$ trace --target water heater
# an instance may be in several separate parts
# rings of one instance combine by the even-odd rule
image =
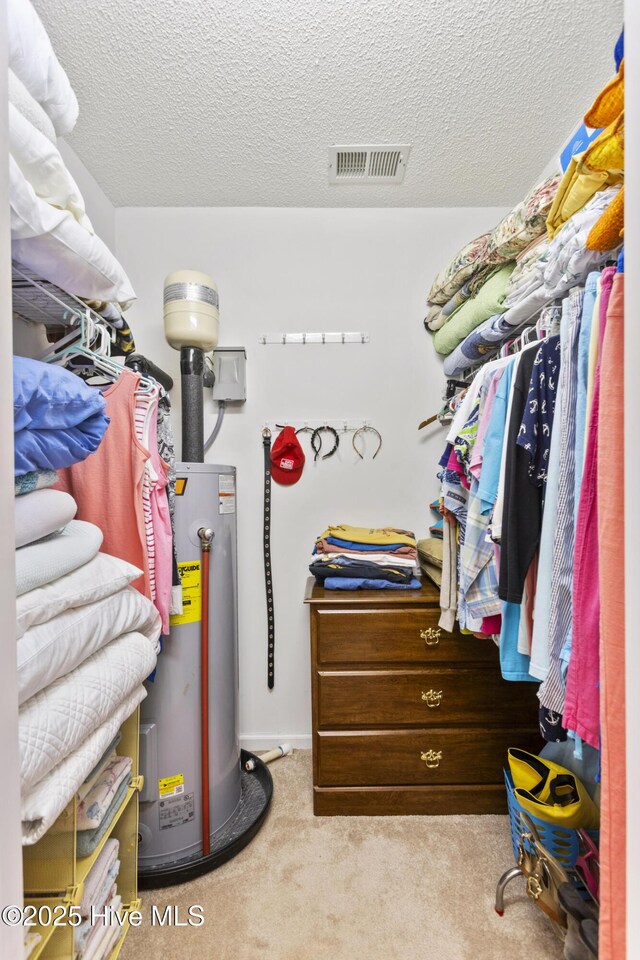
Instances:
[[[139,878],[141,887],[154,887],[183,882],[219,866],[242,849],[257,832],[266,815],[272,795],[272,781],[267,767],[259,761],[251,773],[243,768],[252,755],[240,750],[238,735],[238,656],[237,613],[236,472],[233,466],[204,464],[202,355],[216,346],[218,337],[218,301],[216,284],[204,274],[182,270],[168,276],[164,288],[165,333],[168,341],[181,352],[182,390],[183,462],[176,464],[175,531],[176,558],[182,587],[183,613],[171,617],[170,635],[165,638],[153,680],[146,683],[148,695],[141,707],[140,767],[145,779],[139,807]]]

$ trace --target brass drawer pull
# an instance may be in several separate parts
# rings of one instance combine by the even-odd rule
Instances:
[[[425,762],[426,766],[430,769],[438,768],[443,756],[443,751],[435,751],[430,749],[427,751],[421,753],[421,760]]]
[[[440,707],[443,696],[443,690],[437,691],[431,689],[426,692],[423,690],[421,698],[426,703],[429,708],[435,708]]]
[[[435,646],[440,642],[441,630],[440,628],[433,628],[429,627],[420,631],[420,636],[427,646]]]

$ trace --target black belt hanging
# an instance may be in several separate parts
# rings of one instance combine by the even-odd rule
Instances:
[[[271,449],[271,431],[266,427],[263,431],[264,469],[264,506],[263,545],[266,597],[267,604],[268,664],[268,688],[273,690],[275,677],[274,658],[275,630],[270,539],[271,465],[270,457]]]

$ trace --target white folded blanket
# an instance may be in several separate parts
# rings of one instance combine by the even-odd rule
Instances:
[[[51,120],[58,135],[63,136],[73,130],[78,114],[78,104],[67,75],[57,59],[45,28],[29,0],[7,0],[7,22],[9,66],[19,78],[33,97],[42,107]]]
[[[100,600],[121,590],[142,574],[139,569],[123,560],[103,553],[98,553],[95,557],[79,568],[57,579],[52,583],[47,583],[18,596],[16,604],[16,639],[20,638],[30,627],[51,620],[68,609],[74,609]]]
[[[82,227],[70,212],[54,207],[38,197],[13,157],[9,155],[9,187],[12,257],[20,264],[70,293],[82,298],[118,302],[124,310],[136,297],[128,277],[120,264],[102,241]]]
[[[52,143],[56,143],[56,133],[50,119],[39,104],[31,95],[24,85],[11,69],[8,69],[8,86],[9,102],[15,106],[24,117]]]
[[[130,775],[133,760],[129,757],[114,756],[102,771],[96,782],[85,798],[78,805],[76,813],[76,830],[95,830],[101,823],[123,780]]]
[[[19,708],[18,723],[21,791],[24,796],[104,722],[117,708],[149,675],[155,667],[159,644],[138,633],[129,633],[114,640],[75,669],[38,693]]]
[[[101,530],[93,524],[84,521],[72,520],[61,533],[42,541],[24,546],[15,552],[16,572],[16,592],[18,597],[68,574],[92,560],[99,551],[103,538]]]
[[[80,190],[66,166],[62,157],[56,146],[28,120],[10,102],[9,107],[9,150],[25,178],[31,185],[39,198],[60,209],[69,211],[86,230],[93,234],[92,224],[86,214],[84,201]]]
[[[99,650],[123,634],[140,633],[155,645],[161,633],[161,619],[153,603],[132,587],[128,586],[120,591],[98,601],[68,610],[37,626],[31,627],[17,643],[18,681],[19,704],[22,704],[59,678],[69,674]]]
[[[113,864],[117,861],[119,853],[119,841],[115,838],[110,838],[106,842],[101,852],[88,875],[85,881],[80,913],[84,916],[88,916],[90,907],[97,902],[97,896],[103,886]]]
[[[39,540],[61,530],[75,517],[77,506],[73,497],[65,492],[48,488],[37,490],[16,498],[14,505],[15,529],[15,546],[19,548]]]
[[[73,752],[69,754],[34,787],[21,795],[22,845],[30,845],[38,841],[52,825],[73,797],[82,783],[98,762],[122,725],[147,695],[144,687],[140,684],[130,695],[123,700],[108,719],[83,741]]]

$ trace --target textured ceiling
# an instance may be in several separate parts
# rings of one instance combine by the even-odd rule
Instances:
[[[613,69],[613,48],[622,20],[622,0],[518,0],[220,0],[34,0],[78,95],[81,113],[70,143],[116,205],[431,206],[500,205],[517,201],[538,175]],[[414,144],[403,186],[328,186],[326,148],[331,143],[387,143]]]

